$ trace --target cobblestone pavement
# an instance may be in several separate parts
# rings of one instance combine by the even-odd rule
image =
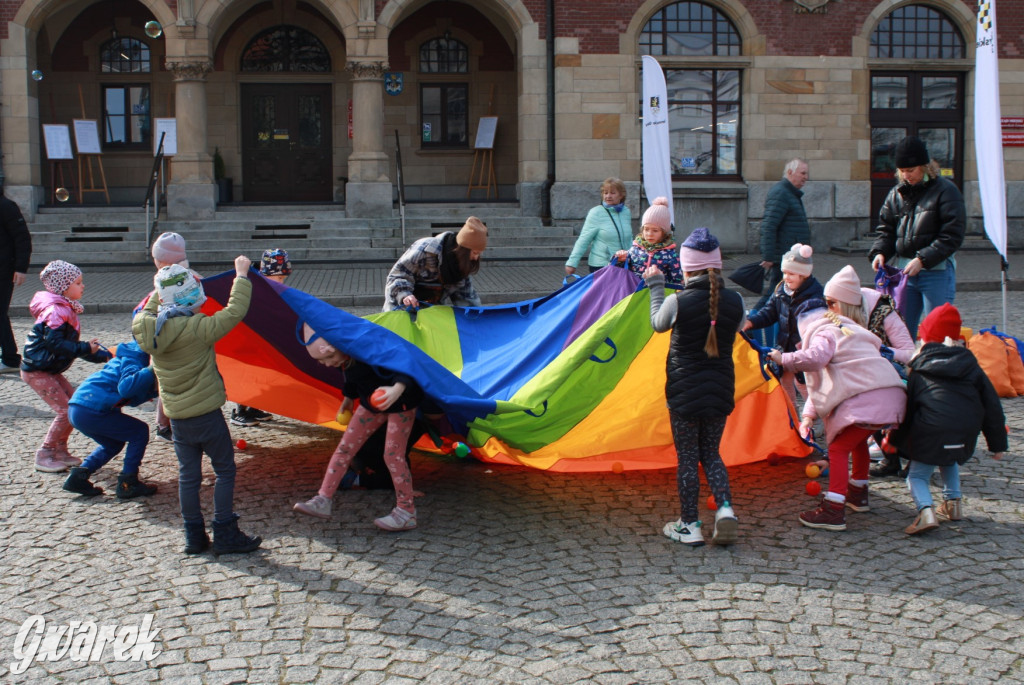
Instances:
[[[89,500],[61,491],[62,476],[35,472],[31,458],[52,417],[42,402],[18,377],[0,376],[0,443],[7,468],[0,472],[0,682],[400,683],[407,682],[622,683],[702,682],[743,683],[1024,683],[1024,462],[1016,452],[1024,427],[1024,399],[1005,400],[1012,452],[1001,464],[980,453],[963,471],[966,519],[915,539],[902,534],[913,513],[906,486],[894,479],[873,484],[871,512],[849,515],[849,531],[835,534],[801,527],[795,515],[811,505],[800,460],[731,469],[741,537],[737,546],[690,549],[663,538],[660,526],[677,515],[674,471],[564,475],[414,453],[412,466],[419,498],[419,529],[400,534],[378,532],[371,520],[390,511],[394,494],[386,491],[342,491],[330,522],[299,518],[289,508],[315,492],[338,433],[288,420],[232,431],[250,444],[238,454],[236,505],[243,529],[264,536],[263,549],[250,555],[185,557],[176,494],[176,461],[170,443],[153,441],[141,472],[161,488],[153,498],[122,503],[111,497],[121,459],[115,460],[94,477],[108,494]],[[17,636],[27,618],[41,614],[50,627],[81,621],[139,627],[150,613],[159,653],[151,662],[115,662],[108,648],[96,662],[46,661],[15,676]],[[978,328],[1000,320],[999,293],[963,293],[958,299],[968,325]],[[112,344],[127,335],[126,315],[86,314],[82,333]],[[76,384],[96,367],[78,360],[67,375]],[[84,457],[92,443],[75,432],[72,451]],[[1024,314],[1011,311],[1010,331],[1024,332]],[[203,505],[210,511],[212,473],[208,472]],[[16,335],[22,340],[31,321],[16,319]]]

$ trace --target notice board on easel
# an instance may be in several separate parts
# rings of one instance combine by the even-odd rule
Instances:
[[[493,149],[498,118],[497,116],[487,116],[479,118],[477,133],[474,145],[474,149]]]
[[[49,160],[69,160],[73,159],[70,137],[69,127],[65,124],[44,124],[43,129],[46,155]]]
[[[73,119],[76,148],[79,154],[94,154],[98,155],[102,153],[98,131],[97,121],[85,119]]]

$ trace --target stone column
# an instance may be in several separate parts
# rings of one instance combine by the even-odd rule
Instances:
[[[346,215],[350,217],[390,217],[392,213],[392,186],[389,176],[389,162],[384,150],[383,123],[383,76],[388,67],[387,61],[348,62],[346,69],[352,73],[353,127],[352,152],[348,160],[349,181],[346,188]]]
[[[176,220],[204,219],[213,218],[216,206],[216,187],[213,181],[212,158],[207,150],[207,115],[206,76],[214,68],[210,61],[173,61],[169,58],[166,66],[173,72],[175,83],[175,112],[177,124],[177,153],[171,158],[172,180],[168,187],[168,217]]]

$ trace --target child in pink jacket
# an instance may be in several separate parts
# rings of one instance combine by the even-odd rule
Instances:
[[[862,296],[858,277],[851,266],[846,266],[827,283],[824,290],[827,309],[812,309],[797,318],[802,346],[796,352],[786,353],[775,350],[768,355],[784,369],[804,372],[809,396],[804,406],[801,432],[808,434],[816,417],[821,417],[825,427],[829,454],[829,488],[818,508],[800,514],[800,523],[809,527],[840,531],[846,529],[845,510],[868,511],[868,473],[869,457],[866,439],[875,430],[896,425],[903,419],[906,405],[906,393],[902,380],[889,361],[880,355],[881,340],[856,322],[853,315],[862,307]],[[852,453],[852,479],[847,475]]]

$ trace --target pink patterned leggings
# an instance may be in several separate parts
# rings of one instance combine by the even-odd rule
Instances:
[[[396,493],[397,506],[411,513],[415,513],[412,479],[405,457],[405,450],[415,417],[415,409],[393,413],[374,413],[360,405],[355,411],[341,440],[331,458],[318,494],[330,499],[335,493],[354,456],[366,441],[384,422],[388,423],[385,441],[384,460],[391,474]]]
[[[45,449],[52,449],[56,447],[66,445],[69,436],[73,429],[68,417],[68,403],[74,391],[73,385],[61,374],[53,374],[41,371],[35,371],[29,372],[22,370],[21,377],[43,400],[56,413],[41,447]]]

